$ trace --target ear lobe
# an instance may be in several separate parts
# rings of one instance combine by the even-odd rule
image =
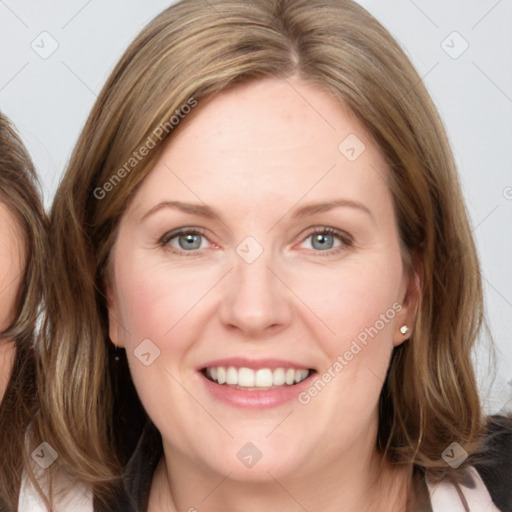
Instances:
[[[410,338],[413,330],[417,315],[423,284],[423,266],[418,254],[414,253],[412,256],[413,266],[407,277],[407,287],[402,301],[401,302],[402,308],[400,312],[396,317],[395,330],[393,334],[393,345],[397,346]]]

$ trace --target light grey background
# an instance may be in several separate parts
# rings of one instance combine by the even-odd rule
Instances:
[[[488,321],[498,350],[496,379],[489,369],[485,338],[475,355],[481,390],[488,412],[512,409],[512,0],[360,0],[361,4],[379,19],[403,46],[417,68],[439,109],[448,131],[457,161],[482,264]],[[0,107],[15,123],[34,160],[44,186],[45,204],[49,205],[75,142],[97,95],[124,49],[148,21],[171,3],[163,0],[66,0],[0,0],[0,34],[2,53],[0,65]]]

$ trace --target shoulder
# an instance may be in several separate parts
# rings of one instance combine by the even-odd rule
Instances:
[[[506,509],[498,509],[488,490],[478,472],[474,467],[470,466],[462,470],[462,480],[460,476],[457,480],[446,477],[439,482],[433,483],[427,480],[431,504],[431,510],[434,512],[442,512],[446,511],[455,512],[505,512]]]
[[[53,489],[52,494],[54,498],[52,512],[93,512],[93,502],[92,491],[86,486],[79,482],[71,482],[73,481],[62,472],[53,475]],[[47,512],[48,509],[40,495],[29,478],[24,473],[22,480],[19,497],[18,512]],[[37,476],[40,485],[46,494],[48,492],[45,474],[39,473]]]
[[[504,512],[512,512],[512,415],[502,416],[496,415],[488,418],[486,434],[481,452],[478,453],[472,457],[472,464],[476,469],[488,489],[493,500],[500,510]]]
[[[83,483],[73,478],[63,470],[58,468],[54,464],[58,457],[55,451],[55,458],[50,458],[45,452],[46,448],[41,444],[34,452],[30,464],[31,477],[29,477],[27,470],[23,470],[18,498],[18,505],[17,512],[48,512],[46,501],[40,493],[47,497],[51,496],[52,500],[51,512],[93,512],[93,494],[91,489]],[[29,449],[33,433],[30,425],[25,433],[25,448]],[[33,480],[37,481],[39,488],[34,484]]]
[[[418,490],[422,490],[421,480],[426,484],[425,490],[418,494],[422,498],[419,509],[423,512],[443,512],[447,510],[451,512],[512,512],[512,416],[496,416],[487,417],[485,433],[479,450],[470,456],[465,467],[447,472],[442,480],[434,480],[424,471],[419,471]]]

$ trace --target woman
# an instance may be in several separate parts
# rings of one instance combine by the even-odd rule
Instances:
[[[470,354],[482,321],[482,293],[476,253],[450,148],[437,112],[412,65],[386,30],[363,9],[351,1],[189,1],[182,1],[157,16],[132,43],[106,83],[87,122],[55,198],[51,218],[52,260],[43,359],[45,393],[36,431],[60,453],[56,466],[93,487],[95,510],[341,510],[475,510],[506,510],[509,472],[493,472],[492,448],[510,439],[503,418],[487,424],[482,414]]]
[[[28,456],[25,447],[25,434],[37,407],[37,396],[35,387],[34,336],[34,329],[41,299],[43,269],[45,265],[46,245],[45,216],[39,194],[35,171],[26,149],[6,116],[0,113],[0,139],[1,143],[0,166],[0,289],[1,296],[0,327],[0,444],[1,461],[0,466],[0,511],[13,511],[17,509],[18,493],[24,467],[28,467]]]

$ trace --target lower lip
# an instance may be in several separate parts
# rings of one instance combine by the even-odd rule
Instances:
[[[263,409],[276,407],[297,399],[298,395],[309,385],[314,373],[311,373],[306,379],[295,385],[285,385],[276,389],[248,391],[238,389],[225,385],[221,385],[209,380],[201,372],[200,374],[207,390],[217,399],[232,406],[243,408],[256,409]]]

